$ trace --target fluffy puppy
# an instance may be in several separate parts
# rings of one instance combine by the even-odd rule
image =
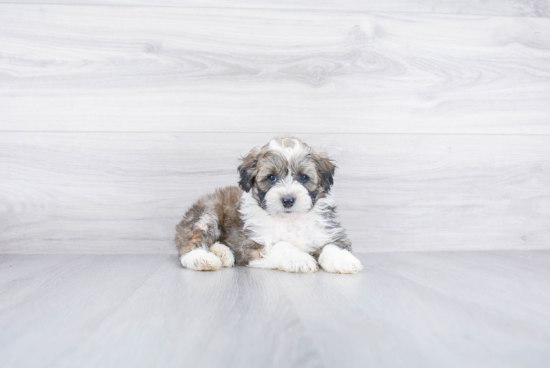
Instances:
[[[176,242],[182,266],[190,269],[202,271],[242,265],[261,268],[277,269],[289,272],[316,273],[319,264],[325,271],[333,273],[358,273],[362,268],[361,262],[351,253],[351,243],[346,236],[345,231],[335,219],[335,205],[330,191],[333,181],[335,166],[324,152],[316,150],[295,137],[277,137],[261,148],[253,148],[238,168],[240,177],[239,186],[227,187],[202,197],[188,210],[183,219],[176,227]]]

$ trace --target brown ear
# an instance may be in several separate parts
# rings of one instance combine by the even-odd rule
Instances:
[[[240,177],[240,179],[238,183],[240,188],[244,190],[245,192],[249,192],[254,184],[255,177],[258,158],[259,150],[258,148],[253,148],[246,157],[242,158],[242,162],[240,166],[239,164],[238,170]]]
[[[318,174],[320,179],[320,187],[324,188],[325,192],[329,192],[330,189],[334,182],[333,178],[335,173],[336,167],[332,161],[328,157],[326,153],[317,151],[313,156],[317,167]]]

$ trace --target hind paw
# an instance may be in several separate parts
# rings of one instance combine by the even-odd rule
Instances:
[[[213,271],[219,269],[222,265],[222,261],[215,254],[203,249],[195,249],[179,257],[180,261],[183,267],[194,270],[201,271]]]
[[[210,252],[214,253],[217,257],[218,256],[221,261],[222,265],[222,267],[231,267],[234,265],[235,261],[233,253],[230,248],[223,244],[218,242],[217,242],[210,247]]]

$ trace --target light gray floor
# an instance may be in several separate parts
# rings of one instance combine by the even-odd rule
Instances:
[[[307,275],[242,267],[202,273],[182,269],[175,255],[0,255],[0,367],[7,367],[215,367],[546,367],[550,366],[550,251],[491,251],[487,252],[432,252],[359,254],[366,271],[357,275],[334,275],[323,272]]]

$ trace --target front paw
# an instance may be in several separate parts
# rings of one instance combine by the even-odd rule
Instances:
[[[284,271],[294,273],[313,273],[318,271],[318,265],[315,259],[310,255],[306,253],[300,252],[294,252],[290,257],[281,260],[280,264],[278,265],[278,269]]]
[[[363,269],[360,261],[352,254],[349,251],[332,244],[323,247],[323,251],[319,257],[319,263],[324,270],[331,273],[339,273],[344,274],[357,273]]]

